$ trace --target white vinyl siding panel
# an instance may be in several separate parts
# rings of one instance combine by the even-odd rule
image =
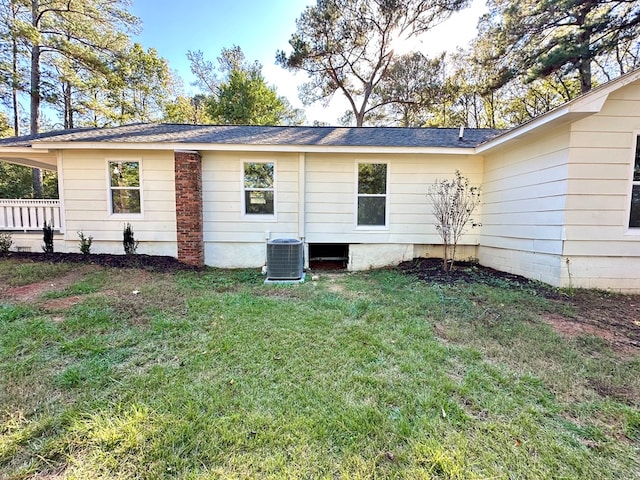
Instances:
[[[565,127],[555,131],[548,131],[545,135],[531,136],[525,141],[516,143],[510,148],[503,148],[486,155],[482,199],[483,209],[480,260],[484,265],[559,285],[561,273],[561,259],[564,231],[564,214],[567,185],[569,129]]]
[[[94,237],[94,249],[104,251],[110,249],[100,249],[101,242],[113,242],[110,248],[115,253],[123,253],[121,248],[123,224],[129,221],[133,227],[136,239],[140,241],[140,252],[145,254],[145,243],[154,242],[164,245],[160,251],[152,247],[147,251],[169,255],[176,255],[175,190],[173,152],[138,151],[130,152],[103,150],[67,150],[62,155],[63,175],[64,203],[66,223],[65,241],[72,252],[78,240],[76,232],[81,231]],[[142,170],[141,178],[142,184],[143,213],[134,216],[122,215],[110,215],[109,210],[109,182],[107,176],[107,161],[115,159],[125,161],[140,161]]]
[[[640,234],[630,234],[628,226],[632,163],[634,156],[635,136],[640,130],[640,83],[635,83],[611,94],[600,112],[555,130],[530,135],[509,146],[488,152],[485,158],[485,181],[483,187],[483,232],[479,251],[481,263],[505,271],[520,274],[556,285],[608,288],[638,288],[637,272],[640,268]]]
[[[416,244],[439,244],[441,240],[435,229],[433,218],[426,194],[429,185],[438,179],[453,178],[457,168],[475,185],[480,185],[482,178],[482,157],[464,155],[443,157],[414,155],[378,155],[318,154],[306,155],[306,240],[311,243],[379,243]],[[389,220],[386,230],[367,229],[360,231],[356,224],[356,163],[388,163],[388,196]],[[461,244],[477,244],[479,230],[469,228],[469,232],[463,237]],[[480,210],[472,216],[480,220]]]
[[[633,263],[636,272],[640,267],[640,235],[628,228],[631,180],[635,149],[635,137],[640,131],[640,81],[612,93],[603,106],[601,112],[572,124],[570,143],[570,162],[568,174],[568,194],[566,204],[566,238],[564,252],[568,257],[574,255],[611,258],[621,256],[637,258],[627,264],[630,269]],[[626,278],[627,274],[620,272],[621,278]],[[617,275],[609,271],[605,276]]]
[[[203,176],[203,233],[205,243],[219,242],[266,243],[267,235],[271,238],[298,237],[298,155],[290,153],[234,152],[203,152],[202,160]],[[275,169],[275,216],[244,215],[242,198],[244,194],[243,177],[244,162],[273,162]],[[215,249],[206,246],[206,255],[210,255]],[[213,265],[214,260],[207,258],[205,263]]]
[[[542,254],[529,250],[510,249],[502,247],[495,248],[489,245],[483,245],[480,249],[480,262],[484,265],[491,266],[499,270],[507,272],[523,272],[522,275],[528,273],[527,277],[536,279],[560,287],[559,267],[558,255]]]

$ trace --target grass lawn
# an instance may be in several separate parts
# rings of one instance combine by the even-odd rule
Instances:
[[[320,281],[290,286],[266,285],[255,271],[155,272],[84,265],[19,262],[0,258],[0,479],[168,478],[485,479],[627,479],[640,478],[640,352],[615,350],[602,338],[588,334],[562,336],[545,318],[573,318],[572,305],[506,280],[448,285],[421,281],[397,271],[385,270],[354,274],[320,274]]]

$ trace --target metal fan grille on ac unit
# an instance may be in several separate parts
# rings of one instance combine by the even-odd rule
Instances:
[[[292,239],[276,239],[267,242],[267,277],[271,280],[293,280],[302,278],[304,265],[304,249],[302,240]]]

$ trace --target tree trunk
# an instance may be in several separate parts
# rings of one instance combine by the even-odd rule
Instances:
[[[13,3],[10,4],[12,24],[10,28],[12,62],[11,81],[12,101],[13,123],[14,136],[20,136],[20,117],[18,95],[19,97],[19,70],[18,66],[19,48],[17,39],[17,35],[13,30],[18,19],[18,6]]]
[[[64,81],[63,84],[64,110],[64,128],[67,129],[74,128],[73,112],[72,105],[72,86],[70,81]]]
[[[448,272],[449,270],[448,265],[449,245],[446,241],[445,241],[443,245],[443,263],[442,267],[443,271]]]
[[[19,86],[18,58],[18,46],[17,41],[13,38],[12,43],[12,105],[14,121],[14,136],[20,136],[20,117],[18,97],[19,91],[18,84]]]
[[[33,168],[32,171],[33,198],[39,199],[43,198],[43,183],[42,170],[37,168]]]
[[[593,59],[590,51],[590,45],[591,33],[586,26],[586,19],[589,12],[594,6],[591,2],[582,2],[582,8],[579,8],[576,16],[576,22],[580,29],[577,40],[581,59],[578,66],[580,82],[581,94],[585,94],[592,89],[592,72],[591,63]]]
[[[31,48],[31,65],[30,88],[30,133],[33,135],[39,133],[40,123],[40,81],[41,77],[40,72],[40,44],[34,44]],[[32,174],[33,198],[43,198],[42,170],[34,168]],[[38,30],[39,18],[39,0],[32,0],[32,25]]]
[[[41,78],[40,71],[40,44],[34,44],[31,48],[31,61],[30,84],[30,133],[33,135],[39,133],[40,121],[40,82]],[[38,29],[38,0],[32,0],[32,23],[35,28]]]
[[[591,90],[592,86],[592,77],[591,64],[590,60],[584,58],[580,63],[579,72],[580,80],[581,94],[587,93]]]

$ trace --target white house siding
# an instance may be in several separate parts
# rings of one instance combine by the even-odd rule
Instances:
[[[398,263],[430,250],[426,246],[442,243],[437,233],[426,195],[430,184],[436,180],[453,178],[457,168],[477,186],[482,182],[482,158],[477,156],[457,155],[361,154],[357,155],[343,154],[306,154],[306,216],[305,220],[306,242],[310,244],[335,243],[349,244],[349,270],[360,270]],[[356,227],[356,216],[357,162],[388,163],[389,187],[388,191],[389,223],[387,229]],[[473,246],[478,243],[478,233],[471,230],[460,243]],[[475,218],[480,218],[480,211]]]
[[[482,158],[477,156],[392,155],[374,154],[364,155],[346,154],[308,153],[303,156],[304,172],[300,172],[301,159],[299,153],[221,152],[202,152],[203,178],[203,204],[205,259],[207,265],[229,268],[256,267],[266,263],[266,240],[278,238],[303,238],[307,244],[339,243],[349,245],[349,270],[359,270],[394,264],[431,250],[427,247],[441,243],[435,228],[426,195],[428,186],[437,179],[452,178],[457,168],[477,186],[482,182]],[[385,230],[356,227],[356,165],[358,161],[367,162],[387,162],[389,166],[389,226]],[[243,184],[243,163],[248,161],[274,161],[276,166],[276,217],[271,219],[262,219],[243,215],[242,204]],[[479,237],[472,229],[461,242],[471,248],[460,250],[465,256],[473,256]],[[304,178],[303,192],[298,189],[300,177]],[[300,208],[300,196],[304,199],[304,209]],[[301,211],[305,218],[300,222]]]
[[[202,152],[203,200],[203,233],[205,245],[205,264],[218,267],[231,268],[257,267],[266,264],[266,243],[267,239],[286,238],[299,238],[298,225],[298,155],[293,153],[229,152]],[[262,219],[249,215],[244,215],[242,199],[243,193],[243,163],[257,161],[269,161],[275,163],[275,218]]]
[[[176,238],[175,191],[173,152],[142,151],[74,150],[65,150],[62,157],[62,172],[63,194],[66,225],[63,251],[79,252],[77,232],[82,231],[87,236],[93,236],[92,253],[124,253],[122,243],[124,223],[131,223],[135,237],[139,242],[138,253],[177,256]],[[141,161],[142,201],[142,214],[110,214],[109,185],[107,175],[107,160]]]
[[[640,133],[640,82],[635,82],[611,94],[599,113],[574,123],[571,129],[568,195],[566,205],[566,237],[564,248],[563,284],[582,287],[603,288],[625,291],[640,291],[640,229],[628,229],[632,169],[634,160],[635,136]]]
[[[564,126],[537,136],[533,135],[486,154],[483,188],[483,223],[479,251],[480,264],[556,285],[561,285],[563,225],[569,153],[569,126]]]
[[[22,232],[18,231],[11,231],[11,238],[12,242],[11,251],[20,251],[41,252],[44,245],[43,238],[43,232],[41,231]],[[64,235],[54,231],[54,251],[65,251]]]

